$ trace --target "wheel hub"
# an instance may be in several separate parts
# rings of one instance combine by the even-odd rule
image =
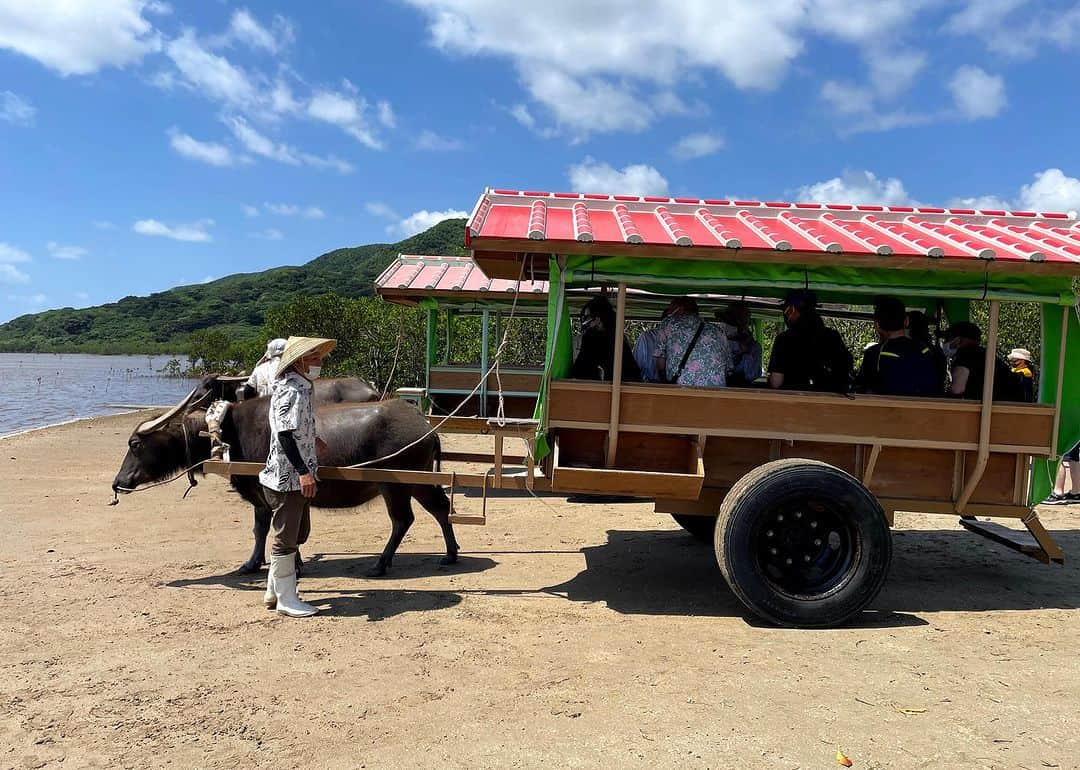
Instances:
[[[764,516],[758,530],[756,551],[760,569],[773,586],[782,593],[800,597],[818,597],[829,592],[842,582],[854,558],[853,548],[854,534],[839,511],[823,501],[804,501],[780,504]]]

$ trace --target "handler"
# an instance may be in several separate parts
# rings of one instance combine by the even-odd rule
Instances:
[[[280,359],[286,347],[287,339],[276,338],[269,341],[265,352],[254,368],[244,386],[244,397],[249,398],[255,396],[266,396],[271,394],[273,385],[275,380]]]
[[[298,599],[295,557],[299,543],[304,542],[310,529],[309,505],[317,490],[317,449],[326,447],[316,436],[312,381],[320,375],[322,359],[336,347],[336,340],[290,336],[278,364],[269,407],[271,441],[266,466],[259,476],[265,499],[272,513],[271,530],[272,539],[271,558],[264,600],[267,606],[289,617],[306,617],[317,613],[317,608]]]

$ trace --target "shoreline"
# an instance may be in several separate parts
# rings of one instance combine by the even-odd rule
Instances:
[[[0,441],[27,435],[28,434],[69,425],[80,422],[111,417],[133,414],[142,411],[149,411],[161,408],[168,408],[167,406],[159,407],[154,406],[140,409],[120,409],[107,413],[72,418],[57,422],[39,426],[17,430],[13,432],[0,434]]]

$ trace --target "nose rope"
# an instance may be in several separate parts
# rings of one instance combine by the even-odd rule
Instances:
[[[129,488],[121,486],[114,486],[114,500],[108,505],[114,505],[118,504],[118,497],[117,492],[122,491],[129,494],[144,491],[171,483],[184,476],[204,464],[206,460],[201,460],[191,466],[179,472],[171,478],[134,488]],[[184,495],[185,499],[187,494],[194,485],[188,487]]]

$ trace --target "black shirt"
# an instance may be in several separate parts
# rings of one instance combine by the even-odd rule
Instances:
[[[589,329],[582,335],[579,353],[573,364],[570,376],[575,379],[611,381],[613,375],[615,334],[601,329]],[[641,373],[627,340],[623,337],[622,381],[641,381]]]
[[[782,389],[811,390],[829,392],[847,392],[852,368],[852,357],[838,332],[825,326],[821,319],[814,318],[790,326],[775,339],[767,371],[784,375]]]
[[[937,378],[936,369],[931,347],[904,336],[900,336],[872,345],[864,351],[862,363],[858,377],[857,388],[860,392],[901,396],[942,396],[940,383],[936,383]]]
[[[959,366],[968,369],[969,373],[964,392],[959,396],[965,399],[981,400],[984,378],[986,348],[972,345],[959,349],[953,359],[952,370]],[[996,401],[1021,401],[1022,397],[1010,368],[1000,357],[994,356],[994,385],[992,399]]]

